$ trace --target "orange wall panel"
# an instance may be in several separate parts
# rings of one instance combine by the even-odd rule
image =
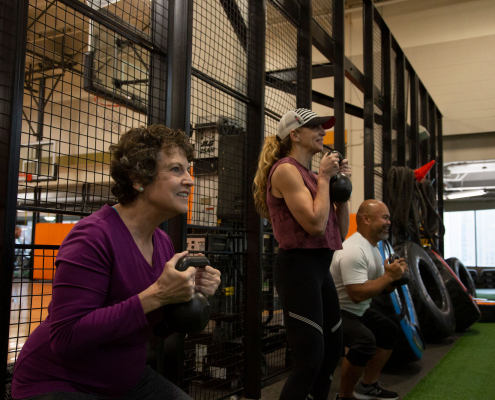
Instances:
[[[347,233],[346,239],[356,232],[357,231],[356,214],[350,214],[350,221],[348,235]]]
[[[60,245],[75,224],[51,223],[37,223],[35,231],[35,245]],[[33,272],[33,279],[37,279],[52,280],[55,272],[55,260],[59,250],[52,250],[34,249]]]

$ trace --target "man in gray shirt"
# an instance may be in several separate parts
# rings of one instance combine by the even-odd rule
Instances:
[[[388,208],[384,203],[374,200],[367,200],[361,204],[356,216],[357,224],[357,232],[344,242],[343,249],[335,253],[330,269],[339,296],[342,318],[344,345],[349,349],[343,361],[340,392],[336,399],[398,399],[398,393],[383,389],[378,379],[381,371],[390,356],[398,334],[398,326],[384,315],[370,308],[371,299],[384,291],[392,292],[395,288],[391,283],[401,278],[407,266],[403,258],[389,264],[388,259],[383,266],[377,243],[389,237],[390,215]],[[358,380],[364,372],[362,380]]]

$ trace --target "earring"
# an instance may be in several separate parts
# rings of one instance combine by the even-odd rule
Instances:
[[[141,191],[139,192],[144,192],[142,191],[144,190],[142,186],[139,190]]]

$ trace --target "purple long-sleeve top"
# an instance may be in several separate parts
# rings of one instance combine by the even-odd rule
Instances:
[[[16,362],[12,388],[13,397],[18,399],[53,391],[81,392],[112,397],[120,396],[136,385],[145,369],[146,355],[146,340],[151,333],[153,325],[161,320],[161,310],[159,309],[145,315],[138,294],[154,283],[162,273],[165,263],[172,258],[174,251],[170,238],[158,228],[153,234],[153,267],[148,263],[138,248],[129,231],[116,211],[107,205],[100,210],[77,223],[62,243],[56,261],[57,271],[54,278],[52,300],[48,308],[49,315],[33,332],[26,342]]]

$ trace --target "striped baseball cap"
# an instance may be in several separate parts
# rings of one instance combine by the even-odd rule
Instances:
[[[306,126],[314,126],[321,125],[325,130],[332,128],[335,124],[335,116],[319,116],[311,110],[303,108],[299,108],[288,112],[281,118],[278,124],[278,129],[277,136],[280,140],[284,140],[289,134],[291,130]]]

